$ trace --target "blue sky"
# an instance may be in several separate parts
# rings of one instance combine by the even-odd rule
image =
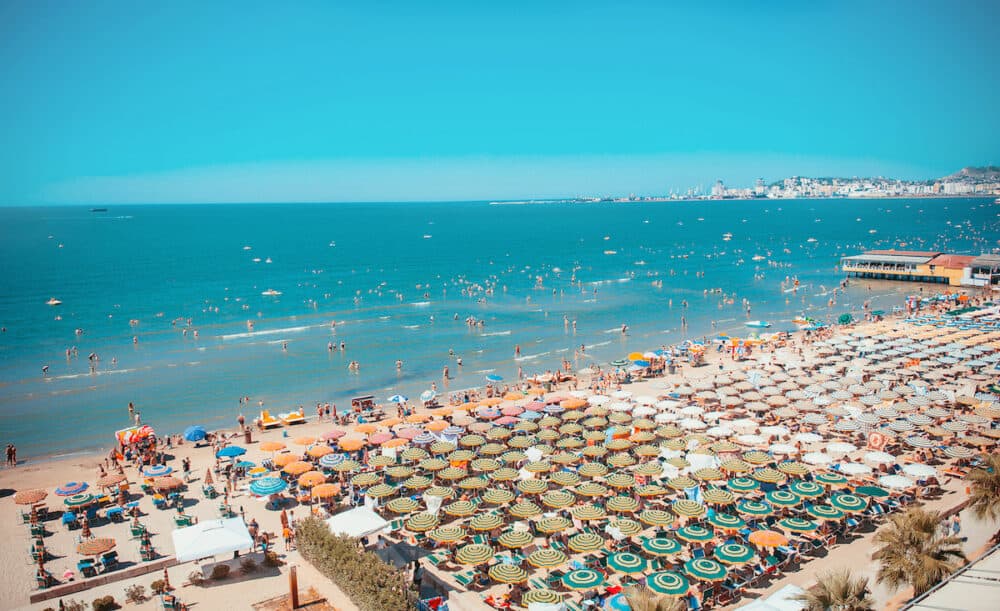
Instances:
[[[792,174],[831,175],[886,174],[908,178],[939,176],[971,164],[1000,163],[1000,74],[995,65],[1000,53],[1000,5],[994,2],[551,2],[211,2],[12,2],[0,2],[0,135],[0,204],[190,201],[304,201],[478,199],[564,196],[588,193],[662,193],[723,179],[735,185]]]

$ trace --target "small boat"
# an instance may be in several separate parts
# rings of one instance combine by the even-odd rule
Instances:
[[[722,237],[723,241],[729,241],[732,239],[733,235],[732,233],[726,232],[728,233],[724,233]]]
[[[51,297],[46,303],[47,305],[52,306],[57,306],[62,304],[62,301],[59,300],[54,297]]]
[[[753,262],[754,261],[761,261],[766,259],[766,257],[762,255],[756,255],[752,257]]]
[[[618,251],[614,250],[605,250],[604,253],[606,255],[616,255]]]
[[[265,259],[265,263],[269,264],[272,263],[272,259],[269,257]]]
[[[90,212],[106,212],[109,210],[106,208],[91,208]]]
[[[270,288],[260,293],[264,296],[278,296],[282,295],[282,292]]]
[[[769,328],[771,325],[771,323],[765,321],[759,320],[752,321],[745,322],[745,326],[752,328]]]

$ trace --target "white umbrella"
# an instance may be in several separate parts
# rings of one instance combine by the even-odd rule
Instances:
[[[657,423],[662,423],[673,422],[679,419],[679,415],[671,412],[662,412],[657,414],[654,418]]]
[[[820,434],[805,432],[807,433],[798,433],[792,438],[795,440],[804,443],[814,443],[822,440],[823,438]]]
[[[733,429],[725,426],[714,426],[706,430],[706,434],[715,437],[728,437],[734,434]]]
[[[699,420],[691,418],[687,418],[680,421],[678,425],[682,428],[692,430],[702,430],[707,428],[707,424]]]
[[[788,435],[790,431],[787,427],[778,425],[780,426],[769,426],[761,427],[759,432],[763,435],[780,438]]]
[[[826,447],[826,452],[833,454],[845,454],[856,451],[857,447],[852,444],[844,442],[831,442]]]
[[[620,412],[628,412],[633,409],[634,405],[625,401],[614,401],[607,406],[611,411]]]
[[[633,410],[633,416],[640,417],[646,417],[654,415],[657,413],[656,409],[648,405],[641,405]]]
[[[871,474],[872,468],[867,465],[856,463],[840,463],[837,469],[842,473],[848,475],[866,475]]]
[[[611,396],[616,399],[628,399],[632,397],[632,392],[625,390],[621,390],[619,391],[615,391]]]
[[[759,435],[751,434],[745,434],[739,435],[736,438],[737,443],[750,446],[762,445],[766,442],[765,438]]]
[[[886,475],[879,478],[879,482],[883,487],[898,489],[904,489],[912,487],[915,483],[913,481],[905,477],[898,475]]]
[[[646,395],[641,395],[636,397],[635,396],[635,401],[640,404],[645,405],[653,405],[658,401],[654,397]]]
[[[892,455],[888,453],[879,451],[870,451],[865,453],[864,457],[864,461],[868,463],[879,464],[892,464],[896,462],[896,458]]]
[[[824,465],[833,462],[832,457],[821,452],[810,452],[802,455],[802,461],[814,465]]]
[[[596,406],[601,406],[606,404],[611,401],[611,398],[605,395],[594,395],[588,399],[588,404]]]
[[[677,401],[671,400],[663,400],[656,402],[655,407],[660,410],[672,410],[677,408],[679,404]]]
[[[690,405],[681,409],[680,413],[686,416],[697,416],[701,415],[705,412],[701,407],[694,405]]]
[[[776,443],[771,445],[769,449],[771,453],[775,454],[786,455],[793,455],[798,453],[798,449],[794,446],[789,444],[781,443]]]
[[[906,475],[919,479],[936,476],[937,473],[935,468],[926,464],[916,463],[903,465],[902,470]]]

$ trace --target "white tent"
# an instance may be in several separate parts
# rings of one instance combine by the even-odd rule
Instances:
[[[337,514],[326,520],[327,525],[332,533],[354,537],[363,537],[380,531],[387,527],[389,523],[369,508],[363,506],[359,506],[350,510]]]
[[[172,536],[177,562],[185,562],[241,550],[248,550],[254,548],[254,543],[241,517],[218,520],[206,520],[191,526],[172,531]]]
[[[793,599],[794,597],[804,593],[803,589],[793,584],[788,584],[767,598],[754,600],[749,603],[738,608],[741,611],[799,611],[805,609],[805,603]]]

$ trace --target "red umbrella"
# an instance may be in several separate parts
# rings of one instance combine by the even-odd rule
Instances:
[[[375,433],[369,436],[369,442],[376,445],[380,445],[388,441],[394,437],[391,434],[382,432],[384,433]]]
[[[335,429],[326,433],[322,434],[321,438],[325,440],[337,440],[346,435],[346,431],[339,429]]]
[[[399,438],[412,440],[413,439],[422,433],[421,429],[411,427],[399,429],[396,434]]]

